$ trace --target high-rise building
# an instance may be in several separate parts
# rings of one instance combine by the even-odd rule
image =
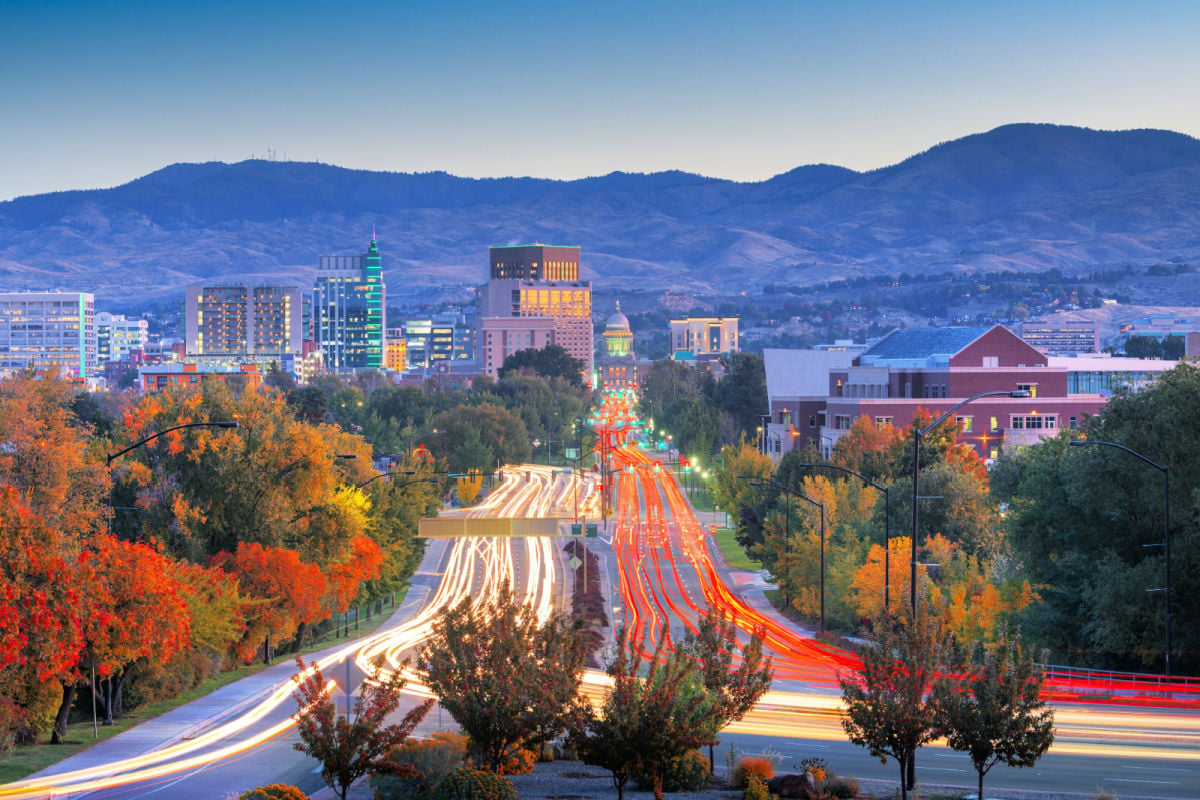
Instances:
[[[323,352],[326,368],[335,372],[350,372],[367,369],[382,369],[384,365],[384,350],[386,297],[382,277],[381,258],[374,235],[367,251],[360,256],[320,256],[314,284],[312,311],[313,335],[318,346]]]
[[[131,350],[144,348],[149,339],[148,322],[144,319],[128,319],[123,315],[114,314],[110,312],[99,312],[94,315],[97,341],[97,359],[100,366],[109,362],[126,361]]]
[[[89,293],[0,293],[0,375],[27,369],[42,370],[56,365],[64,375],[86,380],[97,376],[97,344],[94,320],[94,296]]]
[[[440,361],[456,361],[471,360],[474,356],[475,332],[473,321],[464,314],[457,311],[452,311],[427,318],[412,318],[404,321],[401,330],[406,343],[406,360],[409,368],[426,368],[434,366]]]
[[[294,286],[225,284],[212,286],[192,285],[185,289],[184,316],[185,353],[190,356],[262,356],[302,353],[303,339],[301,290]]]
[[[502,328],[516,336],[522,318],[538,318],[552,320],[550,340],[544,343],[557,345],[584,364],[584,381],[591,377],[593,366],[593,329],[591,317],[591,284],[583,281],[550,281],[494,278],[479,290],[480,323],[479,354],[485,373],[495,377],[506,355],[509,337],[499,338],[497,332]],[[538,337],[531,327],[520,335],[530,334],[531,340]],[[488,323],[502,317],[504,323]]]
[[[540,281],[580,281],[580,246],[551,246],[539,244],[511,246],[494,246],[490,248],[490,279],[518,279]]]

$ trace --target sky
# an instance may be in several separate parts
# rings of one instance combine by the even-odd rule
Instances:
[[[865,0],[508,0],[504,2],[309,1],[0,0],[0,200],[52,191],[116,186],[172,163],[274,158],[398,172],[446,171],[460,176],[530,176],[567,179],[610,173],[679,170],[741,181],[759,181],[805,164],[828,163],[864,171],[892,164],[941,142],[1015,122],[1045,122],[1103,129],[1162,128],[1200,137],[1200,3],[1193,0],[877,2]]]

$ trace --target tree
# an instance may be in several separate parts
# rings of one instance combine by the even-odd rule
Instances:
[[[1029,447],[1006,449],[992,470],[993,497],[1009,506],[1005,521],[1014,556],[1039,594],[1019,620],[1023,635],[1038,648],[1051,648],[1053,662],[1126,670],[1160,669],[1163,663],[1164,625],[1163,593],[1148,591],[1165,587],[1163,473],[1112,447],[1070,448],[1068,443],[1082,432],[1063,429],[1058,436]],[[1184,362],[1145,385],[1118,388],[1100,414],[1083,422],[1088,439],[1118,443],[1170,468],[1170,515],[1173,672],[1195,675],[1200,668],[1200,627],[1183,621],[1200,619],[1200,518],[1197,514],[1200,473],[1200,368]]]
[[[238,655],[247,662],[253,659],[261,641],[265,662],[270,660],[272,634],[279,641],[290,639],[302,624],[312,623],[328,615],[320,603],[327,591],[325,578],[317,565],[303,562],[295,551],[253,544],[241,544],[235,553],[221,553],[214,557],[210,566],[215,566],[236,575],[241,591],[247,602],[241,613],[246,623],[246,631],[237,646]]]
[[[0,485],[0,592],[0,696],[11,698],[33,721],[40,733],[54,728],[56,741],[65,737],[65,730],[55,727],[55,711],[61,707],[60,686],[74,686],[75,670],[84,654],[84,612],[82,606],[82,582],[78,568],[79,540],[50,525],[27,505],[18,489]]]
[[[506,357],[498,372],[501,378],[528,370],[547,379],[557,377],[577,384],[583,381],[584,361],[572,356],[562,346],[551,344],[539,349],[531,348],[515,352]]]
[[[984,776],[999,762],[1014,767],[1033,767],[1054,741],[1054,715],[1040,696],[1045,677],[1030,653],[1026,652],[1018,634],[1004,634],[993,647],[983,649],[982,663],[978,667],[961,666],[939,678],[934,685],[932,701],[939,734],[945,736],[951,749],[968,753],[978,776],[978,797],[983,798]]]
[[[863,648],[860,654],[862,664],[858,674],[839,676],[844,706],[842,710],[842,725],[851,743],[868,748],[871,755],[880,758],[885,763],[889,755],[899,763],[902,798],[906,799],[909,787],[905,773],[917,750],[936,736],[935,722],[930,705],[928,692],[941,658],[942,646],[919,616],[917,621],[891,627],[885,623],[877,628],[877,641]]]
[[[123,686],[132,668],[140,659],[162,664],[190,644],[190,617],[185,592],[169,559],[148,545],[121,541],[107,534],[93,538],[79,560],[84,577],[85,606],[88,610],[85,628],[88,650],[98,678],[103,679],[101,699],[107,721],[121,715]],[[60,717],[64,729],[72,698],[65,692]]]
[[[714,399],[718,408],[733,418],[739,433],[753,433],[761,421],[761,414],[768,404],[763,355],[751,353],[733,353],[728,356],[728,372],[714,387]]]
[[[740,720],[769,689],[772,682],[772,658],[763,654],[763,633],[755,632],[743,647],[735,669],[734,663],[737,652],[737,626],[717,608],[709,607],[699,621],[697,631],[686,635],[680,646],[681,651],[696,663],[706,690],[713,701],[712,716],[713,729],[709,742],[710,770],[714,765],[714,751],[717,733],[731,723]]]
[[[507,759],[522,749],[538,746],[565,729],[577,694],[586,652],[579,633],[580,623],[556,614],[541,622],[532,603],[519,603],[506,582],[489,601],[474,602],[470,597],[441,614],[420,657],[428,688],[440,697],[443,706],[468,734],[487,767],[498,773]]]
[[[299,672],[293,679],[298,684],[294,696],[300,709],[297,725],[301,741],[293,747],[321,762],[322,779],[342,800],[346,800],[350,786],[361,776],[374,772],[384,772],[404,776],[412,774],[412,766],[397,764],[388,760],[388,755],[408,737],[435,703],[430,698],[408,712],[399,724],[384,725],[387,717],[397,709],[405,682],[402,668],[386,674],[377,671],[362,683],[359,697],[352,712],[343,715],[337,714],[332,688],[316,663],[306,666],[301,658],[297,657]]]
[[[710,740],[714,723],[715,703],[706,690],[696,662],[681,651],[665,652],[669,637],[665,630],[649,663],[648,673],[643,680],[637,677],[637,664],[630,654],[625,632],[624,628],[618,633],[617,652],[608,670],[614,681],[598,717],[586,708],[572,732],[584,761],[609,770],[621,800],[625,783],[632,774],[640,774],[650,779],[655,797],[661,800],[664,775],[671,762]]]

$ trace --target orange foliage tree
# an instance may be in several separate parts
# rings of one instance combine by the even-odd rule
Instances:
[[[278,641],[288,639],[295,635],[301,624],[308,624],[324,618],[328,614],[321,603],[327,592],[326,580],[318,566],[302,561],[296,551],[252,543],[244,543],[238,546],[236,553],[223,552],[216,555],[211,564],[235,575],[246,601],[242,613],[247,629],[236,647],[238,656],[247,661],[253,660],[262,642],[264,659],[269,661],[271,654],[271,636]]]
[[[78,541],[48,523],[25,504],[22,493],[10,486],[0,486],[0,593],[0,694],[12,700],[27,717],[30,713],[51,716],[59,704],[54,682],[68,680],[80,660],[84,644],[83,622],[81,618],[81,588],[77,570]],[[46,701],[50,707],[39,708]]]
[[[125,542],[108,535],[95,536],[80,559],[85,588],[87,615],[85,630],[89,654],[98,679],[102,680],[98,697],[105,710],[105,719],[121,715],[123,686],[132,667],[141,659],[163,664],[176,653],[190,645],[190,615],[183,588],[169,559],[145,544]],[[64,727],[71,697],[65,695],[61,719]]]

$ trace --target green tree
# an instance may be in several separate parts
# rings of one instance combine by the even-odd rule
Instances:
[[[400,775],[411,774],[412,766],[396,764],[387,760],[390,752],[404,742],[434,704],[430,698],[408,712],[399,724],[385,724],[388,716],[397,709],[405,681],[402,668],[388,674],[377,673],[363,683],[353,711],[344,716],[337,713],[334,697],[327,680],[316,663],[306,666],[301,658],[297,657],[298,673],[293,679],[297,685],[295,696],[299,709],[297,726],[301,741],[293,748],[320,761],[322,779],[342,800],[346,800],[351,785],[360,777],[376,772],[390,772]]]
[[[734,419],[738,434],[752,434],[761,423],[761,415],[767,411],[768,404],[763,357],[759,354],[747,353],[732,353],[728,358],[726,375],[715,385],[714,398],[716,407]]]
[[[744,717],[770,688],[773,674],[772,658],[763,654],[763,635],[761,631],[753,633],[738,655],[737,626],[714,607],[709,607],[700,619],[695,634],[689,631],[679,648],[696,663],[704,686],[713,703],[711,712],[712,734],[708,742],[710,769],[714,766],[714,748],[719,742],[715,739],[720,730]]]
[[[530,348],[513,353],[506,357],[498,372],[501,378],[507,377],[511,374],[530,371],[545,378],[560,378],[575,383],[582,383],[585,364],[582,360],[572,356],[562,346],[551,344],[539,349]]]
[[[918,622],[893,626],[885,624],[877,629],[877,641],[860,650],[861,668],[856,674],[838,677],[843,699],[842,725],[851,743],[867,748],[871,755],[882,759],[893,758],[899,763],[902,798],[906,799],[909,786],[905,773],[917,750],[937,735],[928,689],[933,681],[944,650],[925,622],[918,616]]]
[[[446,610],[436,622],[420,659],[429,689],[441,698],[442,705],[468,734],[488,768],[498,773],[507,759],[522,749],[537,747],[565,729],[576,700],[586,654],[579,632],[579,623],[559,614],[541,622],[532,603],[519,603],[506,583],[491,600],[476,602],[469,598]]]
[[[432,442],[435,456],[456,458],[455,454],[468,446],[475,448],[477,443],[488,449],[491,455],[504,464],[521,463],[529,460],[531,453],[530,437],[525,424],[519,415],[496,403],[484,401],[474,405],[462,406],[436,414],[431,423],[439,432]],[[482,465],[461,463],[466,468],[482,468],[490,472],[492,464]]]
[[[978,775],[978,797],[983,798],[984,776],[999,762],[1014,767],[1033,767],[1054,741],[1054,715],[1041,698],[1044,675],[1029,652],[1025,650],[1018,634],[1003,634],[993,647],[983,649],[982,662],[977,666],[963,665],[940,676],[934,685],[931,702],[940,735],[945,736],[951,748],[968,754]]]
[[[666,652],[667,634],[662,635],[644,678],[637,677],[637,664],[630,652],[624,629],[618,635],[617,650],[608,670],[614,682],[597,717],[589,708],[582,709],[572,732],[584,762],[610,770],[620,800],[627,778],[635,774],[649,778],[656,798],[661,800],[665,773],[673,761],[708,741],[714,729],[715,702],[706,691],[696,662],[681,651]]]
[[[1051,648],[1055,663],[1080,663],[1095,667],[1140,670],[1162,666],[1165,635],[1164,593],[1148,591],[1165,587],[1164,540],[1163,473],[1112,447],[1068,448],[1068,442],[1081,434],[1067,430],[1035,446],[1005,451],[993,469],[993,494],[1010,508],[1005,521],[1013,551],[1041,598],[1027,609],[1021,621],[1023,634],[1039,648]],[[1200,618],[1200,428],[1194,423],[1200,413],[1200,368],[1184,362],[1145,386],[1120,389],[1100,413],[1084,424],[1088,439],[1121,444],[1170,468],[1173,629],[1173,670],[1192,675],[1200,668],[1200,627],[1187,621]]]

